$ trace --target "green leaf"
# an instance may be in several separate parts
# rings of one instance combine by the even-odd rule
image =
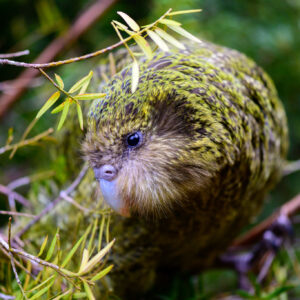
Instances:
[[[32,293],[34,291],[39,289],[51,280],[56,278],[57,275],[55,274],[51,276],[44,281],[38,285],[37,285],[31,289],[25,292],[28,293]]]
[[[115,240],[113,240],[108,244],[99,252],[91,259],[88,262],[82,270],[82,271],[77,274],[80,276],[83,274],[87,273],[93,269],[102,259],[109,251],[114,243]]]
[[[92,276],[91,281],[96,281],[100,279],[109,273],[113,267],[113,265],[111,265],[107,267],[101,271],[93,277]]]
[[[78,248],[81,244],[86,234],[87,233],[83,234],[81,238],[78,240],[69,253],[63,262],[61,266],[63,269],[66,266],[71,259]]]
[[[65,292],[59,295],[52,299],[53,300],[57,300],[61,299],[65,296],[71,293],[72,291],[72,289],[70,289]]]
[[[137,32],[138,30],[139,32],[140,28],[138,24],[129,16],[126,13],[118,11],[117,13],[120,15],[131,29]]]
[[[69,93],[73,93],[80,89],[86,82],[89,82],[93,75],[93,71],[90,71],[88,75],[82,78],[78,81],[70,88]]]
[[[187,14],[200,12],[203,10],[201,9],[195,9],[191,10],[182,10],[169,13],[168,16],[172,16],[176,15]]]
[[[94,296],[90,287],[86,281],[83,282],[85,293],[86,291],[86,296],[87,296],[89,300],[96,300],[96,298]]]
[[[50,96],[50,97],[42,107],[39,111],[36,116],[36,119],[40,118],[54,103],[58,100],[60,96],[60,92],[58,91],[56,92]]]
[[[159,20],[159,23],[166,25],[170,25],[179,26],[182,24],[178,22],[173,20],[167,19],[161,19],[163,20]]]
[[[148,30],[147,29],[147,33],[154,42],[161,50],[165,52],[169,51],[169,47],[167,45],[164,41],[165,40],[162,40],[160,36],[155,33],[154,31]]]
[[[153,53],[149,44],[142,36],[137,35],[132,37],[134,38],[134,39],[143,52],[144,52],[148,59],[152,59],[153,55]]]
[[[88,249],[85,248],[83,251],[81,262],[80,267],[78,273],[81,273],[85,266],[87,265],[89,257],[89,253]]]
[[[43,253],[45,247],[47,243],[48,237],[48,235],[47,235],[44,240],[42,244],[39,252],[37,256],[40,257]]]
[[[282,286],[277,288],[272,292],[266,296],[265,295],[264,299],[269,300],[274,299],[280,295],[280,294],[284,293],[293,288],[295,287],[291,285],[289,286]]]
[[[47,261],[49,261],[51,258],[53,254],[56,244],[57,239],[57,235],[59,231],[59,230],[58,228],[51,243],[45,259]]]
[[[158,35],[166,41],[178,48],[184,50],[185,48],[185,46],[180,42],[170,35],[161,29],[160,28],[156,28],[155,31]]]
[[[202,41],[184,29],[183,28],[179,26],[167,25],[169,28],[181,35],[187,38],[188,39],[189,39],[198,43],[202,43]]]
[[[53,281],[49,283],[49,284],[34,295],[33,297],[29,298],[29,300],[40,299],[40,297],[44,294],[50,289],[53,284],[55,280],[53,280]]]
[[[83,116],[81,107],[77,102],[76,104],[77,112],[79,123],[81,130],[83,130]]]
[[[136,90],[138,85],[139,79],[139,69],[138,62],[134,59],[132,66],[132,83],[131,88],[133,94]]]
[[[124,31],[128,29],[129,28],[125,25],[115,20],[112,21],[119,27],[119,29],[125,30]]]
[[[64,89],[64,83],[62,79],[59,75],[55,73],[55,78],[58,85],[61,89]]]
[[[64,107],[66,103],[66,101],[70,99],[71,98],[67,98],[64,102],[59,105],[51,111],[51,114],[55,114],[63,110]]]
[[[59,124],[58,125],[57,130],[60,130],[65,121],[67,114],[69,110],[70,104],[71,104],[70,100],[66,100],[65,102],[67,103],[65,104],[62,112],[61,117],[59,121]]]
[[[74,96],[74,99],[79,100],[91,100],[103,97],[107,96],[106,95],[105,93],[89,93],[85,94],[81,94]]]

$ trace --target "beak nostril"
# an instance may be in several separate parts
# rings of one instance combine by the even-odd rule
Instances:
[[[99,168],[94,168],[95,176],[98,180],[102,179],[111,181],[112,180],[116,177],[117,173],[117,172],[116,168],[112,165],[103,165]]]

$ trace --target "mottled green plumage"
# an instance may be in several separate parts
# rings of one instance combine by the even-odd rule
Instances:
[[[287,125],[284,111],[271,80],[253,61],[236,51],[205,42],[199,45],[187,45],[187,50],[173,50],[169,53],[157,53],[151,61],[141,61],[139,84],[135,93],[131,94],[131,67],[127,67],[105,84],[102,91],[107,93],[106,98],[94,101],[90,110],[88,129],[83,148],[92,168],[110,163],[118,169],[118,190],[131,212],[131,218],[113,215],[110,235],[116,237],[116,245],[110,258],[115,265],[112,277],[117,293],[124,295],[148,289],[153,284],[158,269],[173,269],[185,272],[195,272],[212,265],[216,257],[251,219],[258,213],[267,192],[279,179],[287,149]],[[143,133],[143,144],[136,149],[130,151],[124,141],[127,135],[137,130]]]

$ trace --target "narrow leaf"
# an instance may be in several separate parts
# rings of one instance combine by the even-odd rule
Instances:
[[[82,78],[78,81],[70,88],[69,93],[73,93],[80,89],[84,84],[92,78],[93,74],[93,73],[91,70],[88,75]]]
[[[79,276],[90,271],[96,266],[109,251],[114,243],[115,240],[113,240],[108,244],[99,252],[88,262],[81,272],[79,272]]]
[[[154,31],[148,30],[147,29],[147,33],[154,42],[161,50],[165,52],[169,51],[169,49],[167,45],[164,41],[165,40],[162,40],[160,36],[155,33]]]
[[[115,20],[112,21],[120,28],[118,29],[126,30],[129,28],[125,25]]]
[[[58,91],[56,92],[50,96],[50,97],[42,107],[39,111],[36,116],[36,119],[40,118],[54,103],[58,100],[60,96],[60,92]]]
[[[74,96],[74,99],[79,100],[91,100],[103,97],[107,96],[106,95],[105,93],[90,93],[86,94],[81,94]]]
[[[66,103],[66,99],[64,102],[59,105],[51,111],[51,114],[55,114],[63,110],[64,107]]]
[[[65,102],[66,102],[63,109],[60,120],[59,119],[59,123],[57,129],[58,130],[60,130],[65,121],[67,114],[69,110],[70,104],[70,100],[66,100]]]
[[[136,90],[138,85],[139,79],[139,67],[137,61],[134,59],[132,66],[132,83],[131,88],[133,94]]]
[[[187,14],[200,12],[203,10],[201,9],[195,9],[191,10],[182,10],[169,13],[168,16],[171,16],[183,14]]]
[[[45,247],[47,243],[48,237],[48,235],[47,235],[44,240],[42,244],[39,252],[37,256],[40,257],[43,253]]]
[[[96,300],[96,298],[94,296],[90,287],[86,281],[83,282],[85,293],[86,291],[86,296],[87,296],[89,300]]]
[[[59,75],[55,73],[55,78],[58,85],[61,89],[64,89],[64,83],[62,79]]]
[[[161,19],[163,20],[159,20],[159,23],[166,25],[170,25],[179,26],[182,24],[178,22],[173,20],[167,19]]]
[[[54,280],[51,282],[45,287],[35,294],[34,293],[33,297],[29,298],[29,300],[40,299],[40,297],[44,294],[50,289],[54,282]]]
[[[85,248],[82,255],[82,258],[80,266],[78,273],[81,273],[83,269],[84,269],[88,262],[89,257],[89,253],[88,249]]]
[[[31,289],[25,292],[28,293],[32,293],[34,291],[39,289],[51,280],[55,278],[56,278],[57,275],[55,274],[51,276],[41,283],[35,286]]]
[[[65,296],[72,292],[72,289],[70,289],[65,292],[59,295],[52,299],[53,300],[57,300],[61,299]]]
[[[142,36],[136,35],[132,37],[134,38],[134,39],[143,52],[144,52],[148,59],[152,59],[153,55],[153,53],[149,44]]]
[[[109,273],[113,267],[113,265],[111,265],[101,271],[93,277],[92,276],[91,281],[96,281],[100,279]]]
[[[77,102],[76,104],[77,112],[79,123],[81,130],[83,130],[83,116],[81,107]]]
[[[167,25],[169,28],[181,35],[189,39],[198,43],[202,43],[202,41],[184,29],[183,28],[179,26]]]
[[[160,28],[156,28],[155,31],[158,35],[166,41],[178,48],[184,50],[185,48],[185,46],[180,42],[170,35],[161,29]]]
[[[50,245],[50,247],[47,253],[45,260],[48,261],[50,260],[53,254],[55,247],[57,239],[57,235],[59,230],[58,228],[53,239]]]
[[[78,248],[81,244],[85,236],[85,233],[76,243],[71,250],[63,262],[61,266],[63,269],[66,266],[71,259]]]
[[[137,32],[138,30],[139,32],[140,28],[138,24],[129,16],[123,12],[118,11],[117,13],[120,15],[131,29]]]

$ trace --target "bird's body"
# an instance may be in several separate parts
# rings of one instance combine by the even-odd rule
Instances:
[[[83,149],[100,183],[105,200],[125,217],[114,213],[111,224],[111,236],[116,237],[116,242],[110,258],[115,265],[112,276],[118,294],[127,294],[131,291],[147,290],[153,283],[158,270],[173,269],[184,272],[196,272],[213,264],[215,259],[246,224],[258,213],[267,192],[279,180],[287,148],[287,125],[284,111],[271,80],[253,61],[236,51],[204,42],[195,46],[189,44],[186,50],[174,50],[168,53],[158,52],[152,60],[140,62],[139,84],[135,92],[131,93],[131,67],[126,68],[116,75],[102,89],[108,96],[93,103],[89,113],[89,123]]]

